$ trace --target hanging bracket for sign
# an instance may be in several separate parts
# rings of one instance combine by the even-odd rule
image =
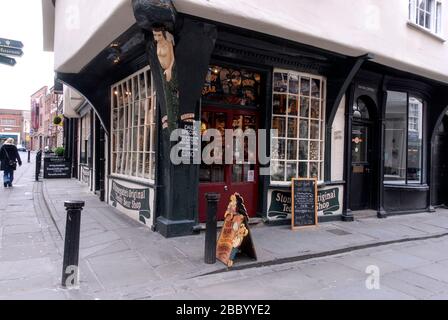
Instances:
[[[313,227],[318,225],[318,183],[317,179],[292,179],[292,229],[296,230],[309,227]]]

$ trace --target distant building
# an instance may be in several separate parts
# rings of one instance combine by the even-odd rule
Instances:
[[[23,111],[18,110],[4,109],[0,109],[0,145],[3,144],[5,140],[9,138],[13,138],[16,144],[25,144],[24,124],[24,120]]]
[[[34,150],[43,150],[47,146],[51,149],[62,146],[63,140],[63,129],[61,125],[55,125],[54,120],[56,116],[61,115],[62,111],[62,95],[54,91],[54,88],[47,89],[49,87],[44,86],[31,96],[31,133],[30,137],[31,143],[31,148]]]

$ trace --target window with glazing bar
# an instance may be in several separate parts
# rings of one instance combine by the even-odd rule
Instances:
[[[324,149],[325,97],[326,83],[324,78],[317,76],[289,71],[276,70],[274,73],[272,129],[278,131],[271,141],[271,183],[276,184],[290,183],[292,178],[316,178],[321,181],[324,175]]]
[[[409,0],[409,21],[435,34],[440,35],[442,31],[442,0]]]
[[[111,139],[112,153],[111,170],[113,174],[155,181],[155,146],[156,142],[155,137],[156,133],[155,114],[155,95],[152,84],[153,83],[151,73],[148,66],[142,70],[122,81],[112,86],[111,90],[112,104],[112,141]]]

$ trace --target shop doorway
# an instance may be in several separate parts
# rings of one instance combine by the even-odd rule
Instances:
[[[439,206],[448,205],[448,196],[446,191],[448,187],[448,114],[445,114],[442,121],[436,131],[434,138],[434,147],[433,149],[431,170],[432,174],[432,187],[433,189],[431,203],[434,206]]]
[[[367,97],[360,97],[355,103],[353,110],[353,116],[351,138],[351,178],[350,209],[353,211],[360,211],[373,209],[374,193],[374,177],[375,162],[373,157],[373,153],[375,149],[375,137],[373,116],[374,112],[372,107],[373,101]]]
[[[249,156],[248,153],[249,139],[244,139],[244,164],[237,163],[234,156],[234,164],[225,164],[225,152],[230,142],[225,140],[225,129],[231,129],[233,130],[240,129],[244,131],[251,129],[257,132],[259,125],[259,119],[258,112],[249,110],[242,110],[211,107],[203,107],[201,118],[201,131],[203,135],[208,129],[215,129],[221,132],[223,144],[222,150],[223,164],[219,164],[207,165],[203,163],[200,167],[199,208],[199,219],[201,223],[206,221],[207,208],[206,197],[206,193],[217,193],[221,195],[221,199],[218,206],[218,221],[223,220],[231,195],[238,192],[244,199],[247,210],[250,217],[256,217],[258,198],[258,190],[259,172],[258,163],[252,164],[248,163]],[[234,139],[234,150],[237,143],[236,139]],[[203,143],[204,149],[208,143]]]

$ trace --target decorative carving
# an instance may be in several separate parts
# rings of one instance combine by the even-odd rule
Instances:
[[[162,127],[171,132],[178,128],[179,112],[179,85],[177,79],[177,74],[175,64],[175,43],[173,34],[176,21],[176,10],[170,0],[133,0],[134,14],[138,24],[141,28],[151,33],[153,38],[154,42],[149,41],[147,50],[152,72],[156,86],[158,99],[162,112]]]
[[[166,31],[165,27],[162,26],[158,27],[154,27],[153,30],[154,39],[156,43],[157,53],[158,58],[161,66],[164,71],[165,78],[167,82],[171,81],[173,77],[173,70],[175,61],[174,48],[174,37],[170,32]]]
[[[145,30],[150,31],[152,30],[154,24],[156,23],[165,25],[169,30],[173,30],[176,19],[177,13],[171,0],[133,0],[133,4],[134,14],[137,22],[140,27]]]

